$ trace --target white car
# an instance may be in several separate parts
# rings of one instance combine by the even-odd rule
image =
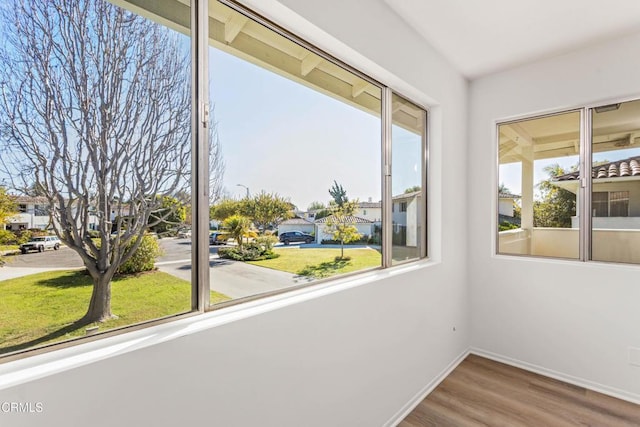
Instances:
[[[177,236],[179,238],[190,238],[192,237],[192,233],[190,229],[185,229],[178,231]]]
[[[35,251],[42,252],[46,249],[51,249],[58,250],[60,247],[60,239],[56,236],[41,236],[39,237],[34,237],[28,242],[20,245],[20,251],[24,254],[30,251]]]

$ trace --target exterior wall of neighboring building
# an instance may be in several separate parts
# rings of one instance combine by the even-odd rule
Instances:
[[[514,215],[514,205],[513,207],[514,200],[510,198],[500,198],[499,200],[499,204],[498,208],[499,214],[504,215],[509,217],[513,217]]]
[[[47,211],[47,202],[45,199],[32,197],[18,196],[16,199],[16,204],[18,205],[19,213],[11,217],[6,225],[6,230],[17,231],[27,229],[32,229],[36,228],[45,230],[50,222],[50,217]]]
[[[375,202],[370,201],[366,202],[360,202],[356,211],[354,215],[358,217],[366,219],[375,222],[380,222],[382,218],[382,211],[381,202]]]
[[[612,178],[610,182],[593,182],[593,192],[606,192],[629,191],[629,212],[627,217],[592,217],[593,228],[608,229],[640,229],[640,181],[635,177],[633,178]],[[579,215],[572,217],[572,228],[579,228]],[[577,206],[579,206],[579,197],[577,197]]]
[[[404,229],[406,233],[406,242],[402,242],[403,245],[415,247],[419,244],[419,234],[421,229],[419,225],[420,207],[421,195],[414,195],[410,197],[397,197],[393,199],[393,206],[392,219],[395,232],[400,232],[400,229]]]
[[[277,229],[279,234],[284,232],[295,231],[299,231],[310,234],[314,233],[315,227],[313,223],[308,222],[304,223],[299,222],[291,223],[286,221],[280,224],[279,224]]]
[[[316,223],[316,243],[320,243],[324,240],[332,240],[333,238],[332,233],[328,233],[326,229],[326,224],[322,223]],[[373,229],[373,223],[356,223],[355,225],[359,233],[367,236],[371,236]]]

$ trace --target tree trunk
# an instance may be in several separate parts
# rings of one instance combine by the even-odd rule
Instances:
[[[93,278],[94,284],[89,307],[86,313],[80,321],[82,323],[102,322],[110,319],[114,317],[111,311],[111,275],[102,275]]]

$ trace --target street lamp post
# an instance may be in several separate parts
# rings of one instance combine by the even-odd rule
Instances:
[[[248,200],[250,197],[250,192],[249,187],[242,184],[238,184],[236,185],[242,187],[246,189],[246,196]]]

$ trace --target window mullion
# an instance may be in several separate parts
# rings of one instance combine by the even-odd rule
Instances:
[[[208,74],[208,45],[209,23],[208,0],[193,0],[191,5],[193,30],[192,43],[192,58],[193,62],[192,87],[192,208],[193,215],[192,222],[193,233],[192,256],[192,282],[193,290],[192,307],[203,312],[209,305],[210,286],[209,273],[209,244],[208,240],[209,218],[209,192],[208,187],[209,179],[208,175],[209,169],[208,119],[209,99]]]
[[[591,241],[592,213],[591,209],[592,189],[592,154],[591,109],[585,108],[581,110],[580,154],[580,173],[581,179],[579,193],[579,224],[580,260],[587,261],[591,259]]]
[[[383,268],[391,266],[392,262],[392,190],[391,185],[392,145],[392,92],[390,88],[386,87],[382,91],[382,191],[382,264]]]

